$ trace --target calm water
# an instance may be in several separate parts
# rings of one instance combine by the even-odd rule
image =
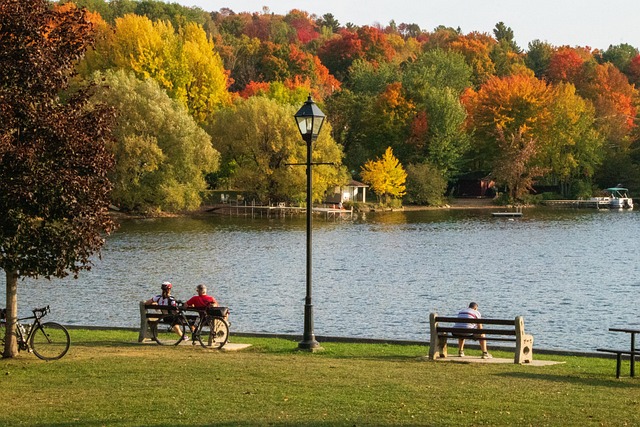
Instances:
[[[520,219],[493,218],[488,210],[405,212],[373,215],[351,221],[314,220],[313,240],[313,298],[316,335],[428,340],[428,313],[454,314],[474,299],[485,317],[525,317],[525,329],[534,335],[536,348],[590,351],[601,345],[627,345],[628,337],[606,332],[610,326],[640,325],[638,318],[640,212],[528,209]],[[139,323],[138,302],[158,293],[160,282],[170,280],[179,299],[191,297],[197,283],[207,283],[220,302],[231,307],[232,331],[302,334],[306,271],[305,267],[306,231],[304,219],[251,219],[214,216],[203,218],[126,220],[108,242],[92,271],[81,275],[78,280],[26,280],[19,284],[19,308],[24,315],[35,306],[50,304],[53,311],[51,318],[66,324],[136,327]]]

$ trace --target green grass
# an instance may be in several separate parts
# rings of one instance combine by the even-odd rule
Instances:
[[[538,355],[539,359],[560,360],[567,363],[545,367],[493,364],[434,363],[423,359],[428,352],[427,347],[371,344],[321,343],[325,351],[316,353],[298,352],[296,342],[280,339],[232,337],[232,341],[252,344],[251,348],[237,352],[218,352],[190,346],[163,347],[153,344],[137,344],[135,332],[71,330],[72,346],[68,354],[60,361],[44,362],[25,352],[15,359],[0,361],[0,425],[71,426],[136,425],[153,426],[190,425],[363,426],[367,425],[500,426],[640,425],[640,379],[628,378],[615,379],[615,361],[610,359]],[[513,357],[511,353],[493,352],[494,356]],[[628,362],[622,369],[628,376]]]

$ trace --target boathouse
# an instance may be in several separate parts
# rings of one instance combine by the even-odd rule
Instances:
[[[347,202],[357,202],[366,203],[366,190],[369,186],[363,183],[354,180],[350,180],[349,183],[343,186],[338,186],[333,189],[333,192],[328,192],[324,202],[331,204],[335,204]]]

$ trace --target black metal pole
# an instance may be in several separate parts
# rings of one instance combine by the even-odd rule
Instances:
[[[309,135],[304,137],[307,145],[307,160],[306,164],[307,172],[307,214],[306,223],[307,227],[306,232],[306,292],[304,314],[304,328],[303,339],[299,344],[298,349],[311,350],[318,348],[319,344],[315,339],[313,321],[312,288],[312,194],[312,137]]]

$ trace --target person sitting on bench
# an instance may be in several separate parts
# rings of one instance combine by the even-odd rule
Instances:
[[[207,294],[207,288],[205,284],[200,284],[196,287],[197,295],[195,295],[186,302],[186,307],[205,308],[211,306],[217,307],[219,305],[216,299],[212,296]],[[228,311],[223,318],[228,322]]]
[[[464,349],[465,339],[474,339],[479,340],[480,347],[482,351],[482,359],[489,359],[493,357],[488,353],[487,348],[486,340],[478,339],[485,336],[483,334],[475,333],[470,333],[463,336],[458,336],[458,353],[459,357],[464,357]],[[478,304],[472,301],[467,308],[460,311],[457,316],[460,319],[481,319],[481,314],[478,310]],[[453,325],[458,328],[479,329],[482,329],[482,324],[460,322]]]

